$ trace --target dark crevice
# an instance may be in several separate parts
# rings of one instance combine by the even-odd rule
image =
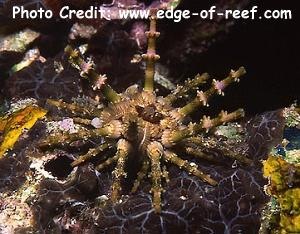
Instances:
[[[67,156],[67,155],[63,155],[53,159],[52,159],[46,163],[44,167],[46,171],[50,172],[51,174],[59,179],[65,179],[71,172],[73,168],[72,168],[70,164],[74,161]]]

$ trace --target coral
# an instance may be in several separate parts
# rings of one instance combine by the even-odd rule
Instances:
[[[142,57],[146,61],[145,82],[143,90],[139,90],[137,86],[130,87],[120,95],[104,82],[98,83],[104,77],[96,73],[91,62],[85,62],[77,51],[68,46],[65,51],[68,55],[73,66],[79,69],[82,77],[89,78],[94,88],[100,90],[111,104],[101,110],[97,109],[87,112],[75,103],[69,104],[59,100],[48,100],[48,104],[67,110],[72,114],[81,113],[81,118],[77,117],[76,122],[89,127],[93,118],[100,118],[100,127],[92,129],[86,128],[74,134],[56,134],[46,138],[39,143],[41,148],[61,146],[66,146],[77,140],[92,139],[96,137],[103,137],[103,142],[79,157],[73,162],[72,166],[79,166],[98,155],[110,150],[114,150],[114,156],[103,157],[96,167],[97,171],[102,171],[112,164],[116,164],[113,174],[113,181],[111,193],[111,199],[115,204],[120,198],[125,177],[131,180],[131,193],[135,193],[143,180],[148,174],[152,181],[151,192],[153,197],[152,202],[155,213],[161,213],[163,183],[168,182],[167,164],[173,164],[213,186],[217,185],[218,181],[203,171],[193,162],[180,157],[179,154],[188,154],[201,159],[212,161],[217,160],[202,148],[214,148],[218,143],[205,138],[203,134],[213,128],[227,122],[235,120],[243,116],[244,112],[240,109],[231,113],[223,111],[215,118],[204,116],[199,123],[186,122],[187,116],[202,106],[207,106],[210,98],[215,94],[224,95],[224,89],[230,84],[237,81],[246,72],[242,67],[236,71],[231,71],[227,78],[221,81],[213,80],[212,85],[206,92],[198,91],[196,87],[207,82],[208,74],[198,75],[192,80],[187,81],[183,87],[179,87],[166,97],[157,97],[154,91],[154,78],[155,62],[159,57],[155,51],[155,42],[159,34],[156,30],[156,19],[151,18],[150,29],[146,34],[148,38],[148,51]],[[228,157],[247,165],[252,161],[245,156],[235,152],[224,145],[220,145],[220,150]],[[178,108],[172,106],[177,99],[194,91],[196,95],[192,101],[182,107]]]
[[[280,214],[279,229],[280,233],[296,233],[300,232],[300,192],[300,182],[299,178],[300,172],[300,164],[292,164],[287,162],[279,156],[270,155],[264,163],[264,175],[270,179],[270,184],[267,190],[269,194],[277,198],[280,208]]]
[[[269,192],[274,194],[279,193],[286,190],[295,185],[299,182],[297,178],[299,171],[299,166],[287,163],[285,160],[280,157],[272,156],[273,155],[269,156],[266,162],[264,162],[264,175],[267,177],[271,177],[271,183],[268,189]]]
[[[299,148],[300,132],[298,128],[299,120],[296,106],[292,105],[291,107],[283,109],[283,115],[285,122],[285,127],[283,133],[283,140],[271,150],[272,152],[264,163],[264,176],[269,178],[269,184],[266,189],[267,193],[271,196],[271,200],[268,205],[264,208],[264,212],[262,226],[263,233],[295,233],[299,232],[299,207],[300,203],[299,196],[299,167],[299,161],[300,157]]]
[[[0,157],[1,158],[7,150],[11,150],[13,147],[15,143],[23,132],[32,128],[36,121],[46,115],[46,110],[33,106],[29,106],[24,109],[12,114],[12,115],[4,117],[0,119],[0,132],[4,134],[3,135],[1,134]]]
[[[292,107],[286,108],[284,110],[284,115],[286,119],[286,125],[289,127],[295,127],[300,128],[300,108],[295,105],[290,106]]]

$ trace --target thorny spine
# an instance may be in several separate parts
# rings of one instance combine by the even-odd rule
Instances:
[[[236,72],[232,70],[228,76],[228,77],[221,81],[219,81],[213,80],[213,84],[210,89],[204,92],[200,91],[199,91],[197,96],[194,100],[178,110],[180,114],[181,118],[182,118],[190,114],[203,105],[203,106],[207,106],[209,98],[213,96],[215,94],[224,95],[224,89],[229,85],[234,82],[239,82],[240,77],[246,73],[244,67],[240,67]]]
[[[116,166],[113,172],[114,182],[112,186],[111,198],[113,202],[116,202],[119,198],[119,193],[121,189],[121,179],[124,177],[126,177],[125,167],[125,163],[129,153],[130,153],[131,147],[130,143],[123,139],[120,139],[117,144],[117,151],[116,155],[118,158]]]
[[[209,78],[209,76],[207,73],[203,73],[205,74],[199,75],[199,74],[195,76],[195,78],[191,80],[189,79],[186,81],[185,82],[183,86],[179,85],[176,88],[176,89],[164,98],[166,101],[170,103],[174,103],[178,98],[185,97],[183,96],[188,95],[189,92],[193,90],[197,90],[197,88],[201,85],[206,83]]]
[[[146,91],[153,92],[154,86],[155,63],[160,57],[156,53],[156,38],[159,37],[160,33],[156,31],[156,20],[154,16],[150,16],[150,27],[149,31],[145,32],[148,39],[148,46],[147,53],[142,55],[142,58],[147,61],[146,62],[145,80],[144,89]]]
[[[81,76],[84,77],[88,77],[91,82],[93,85],[98,87],[96,84],[99,82],[99,79],[103,79],[103,75],[101,75],[97,74],[93,68],[91,63],[90,62],[86,62],[80,57],[79,52],[80,51],[74,50],[71,46],[67,46],[65,49],[65,53],[69,56],[69,59],[73,65],[75,65],[76,68],[81,71]],[[112,103],[117,102],[121,99],[118,93],[111,88],[108,84],[104,83],[103,83],[102,87],[99,87],[100,88],[104,96]]]

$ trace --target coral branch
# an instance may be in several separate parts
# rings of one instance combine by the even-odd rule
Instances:
[[[149,31],[145,32],[148,39],[148,46],[147,53],[142,55],[142,57],[146,62],[145,79],[144,90],[146,91],[153,92],[154,86],[155,63],[160,57],[156,53],[156,39],[160,34],[160,33],[156,31],[156,20],[154,16],[150,16],[150,27]]]
[[[45,139],[42,139],[38,144],[39,147],[42,148],[55,147],[60,146],[62,147],[68,145],[73,142],[77,140],[87,139],[90,138],[98,136],[97,129],[93,131],[83,130],[81,130],[81,131],[77,133],[67,134],[68,133],[62,134],[57,134],[49,136]]]
[[[231,158],[246,165],[250,165],[254,162],[243,155],[239,153],[234,152],[234,151],[227,148],[223,146],[219,146],[220,148],[218,149],[224,153],[222,154],[224,154],[229,158]]]
[[[211,119],[210,119],[209,115],[208,117],[204,115],[201,121],[201,122],[200,126],[196,125],[197,126],[195,127],[200,129],[198,131],[204,129],[208,130],[214,127],[221,125],[225,123],[234,121],[240,118],[244,117],[245,114],[243,109],[239,109],[235,111],[228,114],[226,111],[221,111],[218,117]],[[197,129],[195,130],[197,131]]]
[[[76,68],[80,71],[81,76],[84,77],[89,78],[89,79],[92,83],[93,89],[100,89],[105,97],[111,102],[114,103],[119,101],[120,97],[118,93],[112,89],[109,85],[105,83],[106,77],[102,75],[97,74],[90,63],[89,62],[85,62],[83,58],[81,58],[79,53],[78,51],[73,49],[70,45],[65,48],[65,52],[69,57],[70,63]]]

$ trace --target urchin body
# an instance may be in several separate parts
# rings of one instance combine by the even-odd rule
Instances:
[[[218,182],[200,170],[196,164],[181,158],[178,153],[188,154],[201,159],[211,160],[211,156],[199,151],[199,145],[206,146],[207,142],[202,137],[202,133],[224,123],[235,120],[243,116],[244,112],[240,109],[231,113],[222,111],[216,118],[204,117],[194,123],[186,121],[186,117],[201,106],[207,106],[210,98],[216,94],[222,95],[225,88],[233,82],[237,82],[246,71],[242,68],[230,72],[226,79],[219,81],[213,80],[211,87],[205,91],[199,91],[198,87],[206,82],[209,78],[207,74],[197,75],[194,79],[186,81],[184,85],[178,87],[165,97],[157,96],[153,89],[154,65],[159,56],[155,52],[155,38],[159,35],[156,31],[155,20],[151,19],[150,29],[147,33],[148,40],[148,52],[142,57],[146,60],[145,85],[143,89],[135,85],[128,88],[122,93],[118,94],[108,85],[104,81],[103,76],[96,74],[91,65],[85,62],[77,52],[69,47],[65,50],[72,64],[80,70],[81,75],[90,79],[95,89],[100,89],[110,103],[102,109],[92,109],[88,110],[75,103],[68,104],[60,100],[48,100],[48,103],[78,115],[74,120],[87,127],[75,134],[67,134],[48,137],[41,142],[41,146],[49,146],[69,144],[77,140],[87,139],[99,136],[103,137],[103,142],[96,147],[91,149],[85,154],[80,156],[73,162],[72,166],[79,166],[94,157],[99,157],[109,149],[114,148],[114,154],[102,160],[95,168],[100,171],[111,165],[115,165],[113,172],[113,181],[111,191],[111,199],[114,203],[120,198],[122,191],[122,182],[127,176],[129,170],[128,165],[132,161],[137,161],[138,168],[132,184],[131,192],[136,192],[142,180],[148,176],[151,180],[151,191],[153,198],[153,208],[158,214],[161,210],[161,200],[163,188],[163,179],[168,181],[167,172],[167,163],[173,164],[193,175],[214,186]],[[192,97],[194,99],[182,107],[174,107],[174,102],[184,96]],[[227,151],[226,155],[243,163],[249,163],[248,158]],[[98,119],[98,125],[93,124],[94,119]]]

